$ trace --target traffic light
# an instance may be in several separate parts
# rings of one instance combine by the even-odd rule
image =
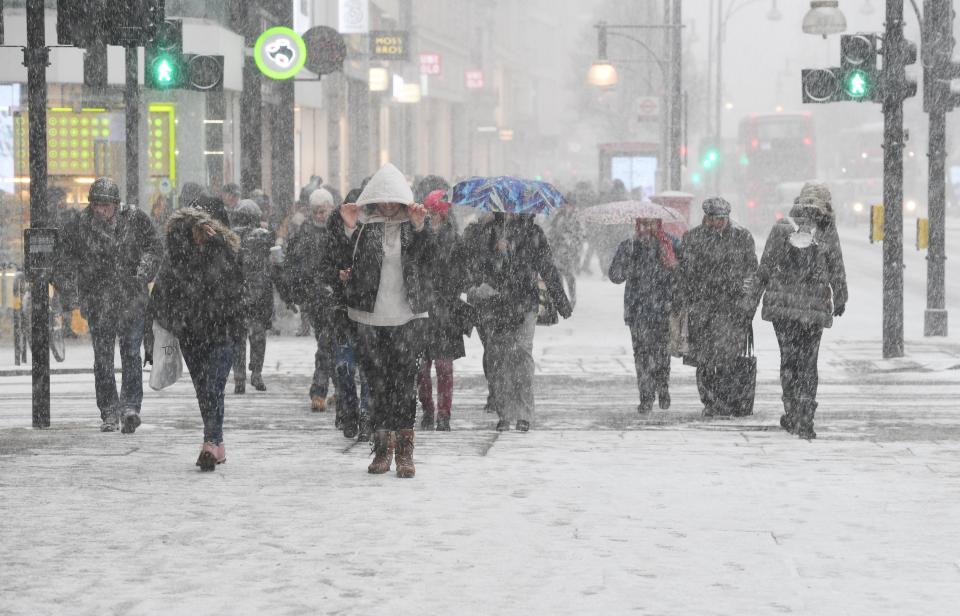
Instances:
[[[870,33],[860,33],[852,35],[842,35],[841,40],[841,100],[856,101],[879,101],[877,84],[881,81],[878,69],[878,35]]]
[[[918,57],[917,45],[913,42],[908,40],[903,40],[903,45],[902,52],[904,60],[904,66],[908,66],[917,63]],[[899,87],[903,89],[902,95],[904,99],[916,96],[918,89],[917,81],[911,77],[907,76]]]
[[[840,97],[840,86],[842,78],[842,72],[840,68],[828,68],[824,69],[802,69],[802,103],[821,103],[838,102],[846,99]]]
[[[144,78],[145,86],[149,88],[165,90],[180,87],[184,82],[184,59],[182,51],[182,22],[178,20],[165,20],[158,28],[154,37],[145,48]]]
[[[953,25],[956,18],[956,12],[947,0],[924,0],[923,13],[926,17],[923,21],[922,48],[923,79],[924,83],[923,106],[925,113],[942,106],[947,112],[960,105],[960,95],[951,91],[950,81],[960,76],[960,65],[951,61],[957,40],[953,37]]]
[[[707,142],[701,145],[700,153],[701,165],[705,171],[712,171],[720,165],[721,159],[720,148],[711,142]]]

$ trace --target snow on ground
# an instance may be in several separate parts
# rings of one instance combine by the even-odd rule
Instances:
[[[638,417],[629,336],[621,317],[621,289],[594,276],[582,279],[575,317],[536,334],[538,426],[531,432],[497,434],[482,407],[485,394],[477,340],[468,341],[468,358],[458,361],[453,433],[418,433],[416,479],[367,475],[368,446],[347,441],[332,429],[332,416],[309,413],[306,392],[313,359],[310,338],[268,338],[267,392],[227,397],[227,465],[203,475],[193,465],[201,435],[195,400],[187,379],[163,392],[146,391],[142,426],[135,435],[99,434],[91,374],[54,374],[51,430],[30,430],[29,376],[0,376],[0,614],[409,614],[621,614],[881,614],[952,613],[960,597],[960,412],[960,346],[956,332],[947,339],[922,339],[923,255],[907,251],[907,358],[884,361],[880,355],[880,247],[845,233],[844,248],[852,288],[847,313],[823,338],[818,440],[807,444],[776,429],[779,410],[778,353],[770,324],[755,322],[760,369],[755,417],[702,421],[691,368],[673,363],[673,408]],[[89,342],[71,345],[63,368],[90,368]],[[960,315],[955,275],[947,294],[951,312]],[[0,371],[12,369],[12,349],[2,347]]]

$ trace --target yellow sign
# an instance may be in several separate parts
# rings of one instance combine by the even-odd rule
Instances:
[[[47,157],[48,171],[51,176],[90,176],[108,175],[111,165],[111,142],[120,142],[114,126],[115,118],[103,108],[85,108],[76,113],[72,108],[55,107],[47,111]],[[19,113],[15,119],[15,149],[18,159],[27,170],[29,162],[28,118],[26,113]]]
[[[917,250],[920,250],[928,248],[929,242],[929,222],[927,218],[917,218],[917,229],[916,246]]]
[[[175,184],[176,175],[175,154],[175,109],[173,105],[162,103],[151,103],[148,110],[148,137],[147,142],[148,170],[151,177],[167,177]]]
[[[870,211],[870,236],[869,238],[871,243],[884,240],[884,205],[872,205]]]

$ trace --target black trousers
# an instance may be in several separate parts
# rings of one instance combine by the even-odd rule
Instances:
[[[801,398],[815,399],[818,388],[818,357],[823,328],[818,325],[807,324],[796,321],[781,320],[772,322],[779,344],[781,357],[780,368],[781,384],[784,398],[794,400]]]
[[[640,402],[653,401],[658,390],[666,390],[669,384],[670,370],[669,331],[669,324],[634,324],[630,325],[631,336]]]
[[[414,428],[416,413],[416,378],[418,370],[419,340],[422,332],[417,319],[403,325],[394,327],[380,327],[357,324],[357,335],[360,367],[367,380],[369,391],[370,421],[373,430],[397,430]]]

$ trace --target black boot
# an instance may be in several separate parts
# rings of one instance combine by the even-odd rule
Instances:
[[[802,439],[811,440],[816,438],[816,434],[814,430],[814,416],[818,405],[816,401],[811,398],[800,398],[796,403],[799,415],[797,430],[798,437]]]
[[[245,394],[246,376],[242,377],[235,377],[235,387],[234,394]]]
[[[358,427],[359,431],[357,437],[358,442],[369,442],[372,434],[372,428],[368,417],[364,416],[361,416],[358,423]]]
[[[422,418],[420,424],[420,428],[423,430],[427,430],[432,431],[435,427],[435,416],[434,409],[425,407],[424,406]]]
[[[784,396],[782,399],[784,407],[784,413],[779,419],[780,426],[790,434],[797,434],[798,418],[796,406],[796,402],[791,398]]]
[[[659,408],[662,410],[669,410],[671,403],[671,399],[668,386],[664,385],[659,387],[657,393]]]
[[[266,387],[263,381],[262,376],[260,372],[253,372],[251,375],[250,382],[254,389],[258,391],[266,391]]]

